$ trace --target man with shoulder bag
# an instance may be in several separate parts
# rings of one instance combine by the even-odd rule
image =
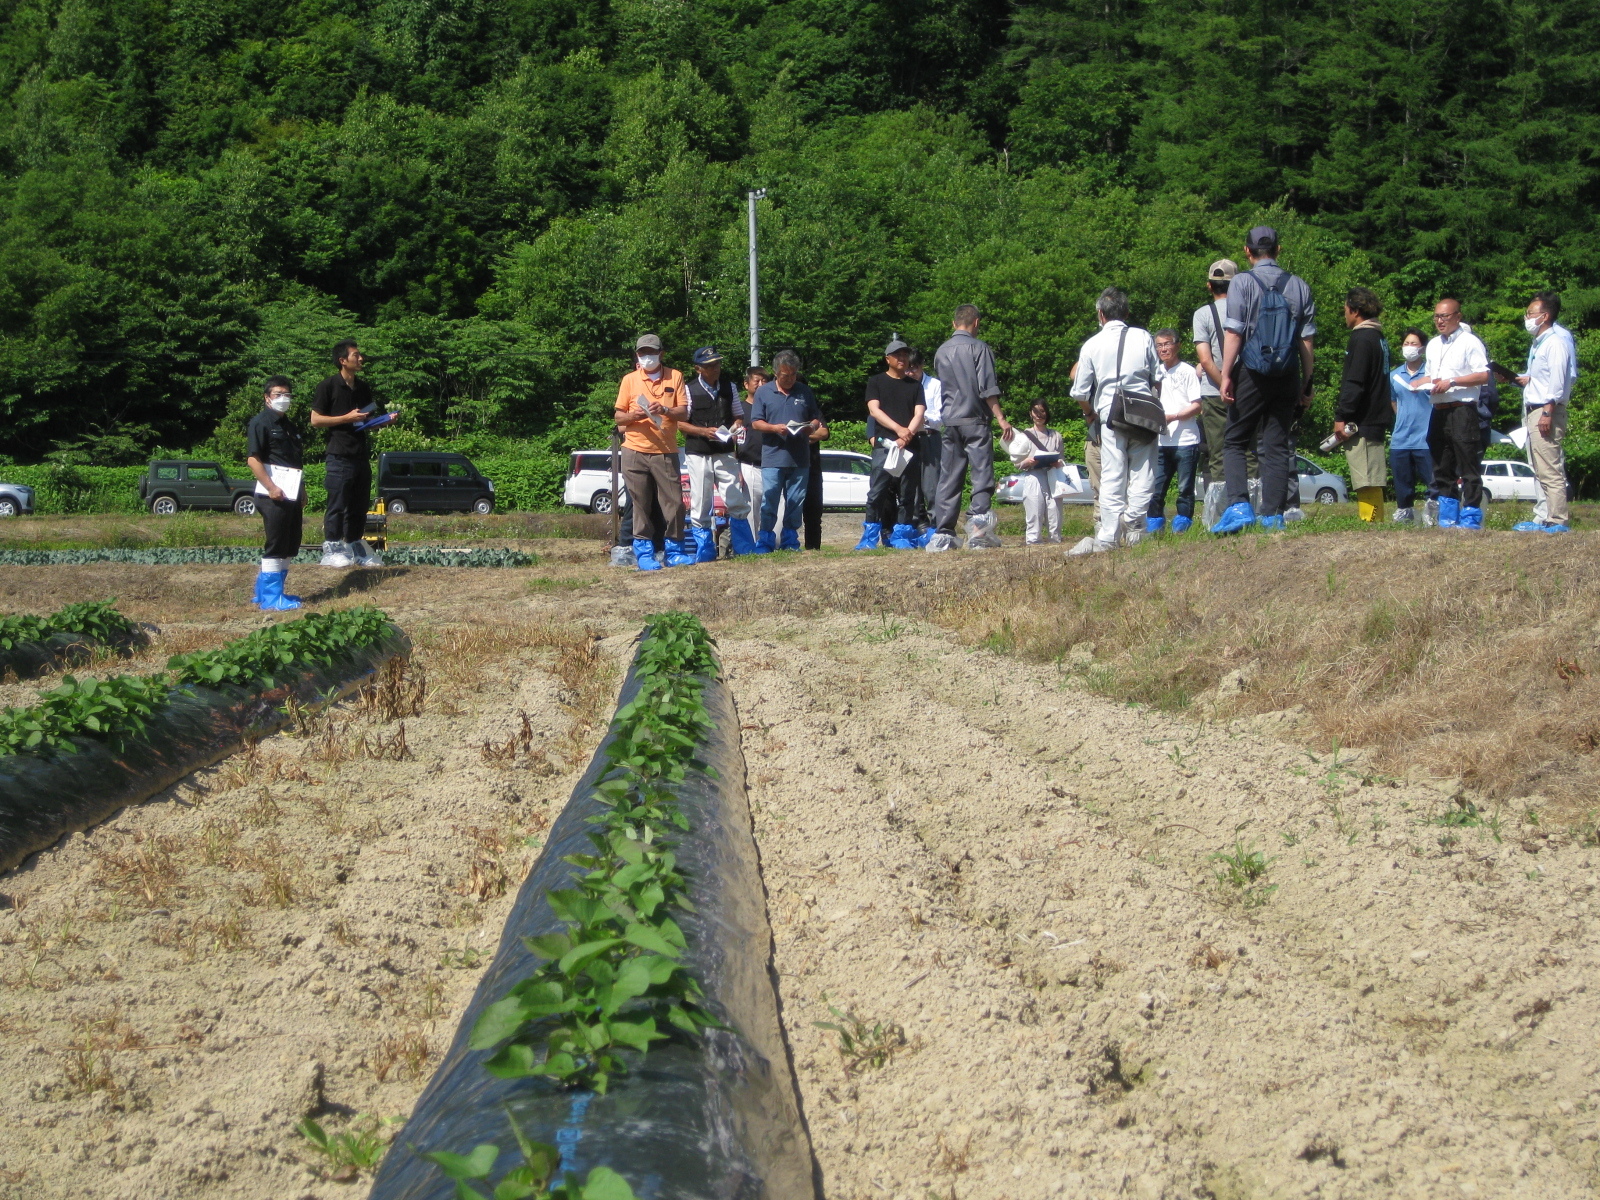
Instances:
[[[1099,419],[1101,430],[1101,470],[1098,525],[1095,535],[1082,539],[1067,553],[1070,557],[1110,551],[1118,545],[1135,546],[1142,538],[1156,479],[1157,436],[1167,422],[1160,400],[1161,367],[1152,337],[1146,330],[1132,326],[1128,297],[1121,290],[1107,287],[1095,303],[1101,329],[1083,345],[1071,393],[1083,410],[1086,420]]]

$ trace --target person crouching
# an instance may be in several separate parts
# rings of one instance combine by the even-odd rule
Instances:
[[[301,608],[301,598],[284,594],[288,566],[300,551],[305,497],[303,482],[303,437],[288,415],[292,400],[290,380],[281,375],[271,377],[265,385],[262,411],[250,420],[247,433],[247,464],[256,480],[254,501],[264,520],[265,540],[253,601],[263,612]]]
[[[684,436],[685,463],[690,485],[690,522],[696,562],[713,562],[717,557],[713,499],[721,494],[729,521],[731,555],[754,554],[755,544],[748,520],[750,500],[736,455],[735,426],[736,387],[721,374],[722,356],[712,347],[701,347],[692,355],[697,374],[685,386],[689,414],[678,426]]]

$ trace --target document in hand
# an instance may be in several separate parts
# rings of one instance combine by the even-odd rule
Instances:
[[[790,435],[794,435],[799,433],[806,429],[807,423],[799,421],[789,421],[786,427]]]
[[[662,428],[663,423],[661,416],[650,412],[649,407],[649,402],[646,396],[641,394],[636,397],[636,403],[640,409],[648,415],[657,428]]]
[[[299,499],[304,471],[300,469],[269,465],[268,472],[272,482],[282,490],[285,500],[292,501]],[[258,480],[255,485],[254,492],[259,495],[269,495],[267,487]]]

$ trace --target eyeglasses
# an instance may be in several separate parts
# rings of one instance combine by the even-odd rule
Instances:
[[[1432,315],[1435,322],[1440,322],[1452,320],[1459,320],[1460,316],[1458,311],[1453,313],[1436,313]]]

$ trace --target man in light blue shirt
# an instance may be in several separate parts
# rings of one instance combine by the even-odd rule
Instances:
[[[1516,524],[1516,531],[1568,532],[1569,518],[1563,446],[1570,395],[1578,373],[1572,335],[1556,323],[1561,307],[1559,294],[1549,291],[1536,294],[1525,310],[1524,326],[1533,339],[1528,356],[1527,373],[1516,378],[1523,389],[1524,426],[1528,456],[1544,495],[1544,518]]]
[[[1426,488],[1434,473],[1428,438],[1433,409],[1424,362],[1426,338],[1421,330],[1413,327],[1405,330],[1402,336],[1402,363],[1390,373],[1391,404],[1394,415],[1390,444],[1390,465],[1393,476],[1397,506],[1393,520],[1404,523],[1415,523],[1416,485],[1420,483]]]

